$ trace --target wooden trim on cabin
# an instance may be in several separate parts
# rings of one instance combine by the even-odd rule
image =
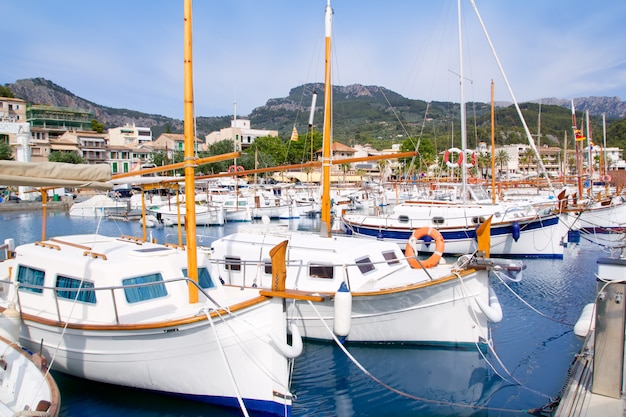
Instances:
[[[81,249],[88,251],[91,251],[91,247],[90,247],[83,245],[76,244],[71,242],[64,241],[57,238],[50,238],[49,240],[60,244],[65,245],[76,248]]]
[[[36,246],[40,246],[52,249],[61,250],[60,246],[58,245],[51,244],[46,242],[42,242],[39,241],[35,243]]]
[[[174,320],[135,324],[86,324],[68,323],[60,321],[46,319],[32,314],[21,312],[21,318],[25,321],[29,321],[44,325],[56,327],[65,327],[80,330],[113,331],[125,330],[129,331],[134,330],[162,329],[175,326],[186,325],[203,321],[207,319],[206,315],[196,315]],[[215,311],[211,311],[210,318],[227,315],[267,301],[269,297],[261,295],[252,299]],[[0,313],[6,309],[0,308]],[[198,308],[203,307],[199,303]]]
[[[89,255],[93,258],[100,258],[103,260],[107,260],[107,259],[106,255],[103,254],[90,251],[84,251],[83,256],[87,256]]]
[[[129,235],[121,235],[119,239],[117,240],[125,241],[129,241],[135,243],[139,245],[142,245],[145,241],[143,238],[131,236]]]
[[[300,300],[307,301],[322,302],[330,298],[330,294],[328,295],[320,295],[319,293],[313,294],[309,292],[305,291],[297,290],[291,290],[287,289],[283,291],[279,291],[268,289],[260,289],[260,295],[270,297],[275,297],[279,298]]]
[[[186,246],[185,245],[181,245],[173,243],[164,243],[163,245],[166,247],[168,247],[176,249],[180,249],[184,251],[186,250]]]
[[[469,269],[465,270],[456,271],[459,275],[454,274],[433,280],[425,282],[414,284],[407,285],[403,287],[397,287],[370,292],[353,292],[352,297],[366,296],[370,296],[386,294],[390,294],[413,290],[418,288],[422,288],[429,287],[454,280],[459,279],[459,276],[464,277],[473,273],[477,273],[478,271],[474,269]]]

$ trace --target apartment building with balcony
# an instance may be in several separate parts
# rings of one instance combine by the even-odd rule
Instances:
[[[95,131],[67,131],[58,138],[50,140],[51,151],[71,152],[75,151],[90,164],[107,163],[107,135],[94,132]]]
[[[26,111],[27,103],[23,100],[16,98],[0,97],[0,142],[4,143],[10,146],[14,159],[21,161],[29,161],[30,154],[29,147],[30,126],[26,121]]]
[[[114,146],[124,145],[125,146],[140,146],[152,142],[153,138],[151,129],[147,127],[138,127],[133,124],[128,124],[122,127],[117,127],[108,129],[109,145]]]
[[[206,147],[222,140],[233,140],[236,149],[240,151],[249,147],[253,143],[256,138],[270,136],[278,137],[278,130],[252,129],[250,124],[250,120],[244,119],[231,120],[231,127],[222,129],[219,131],[212,132],[205,136],[205,145]]]

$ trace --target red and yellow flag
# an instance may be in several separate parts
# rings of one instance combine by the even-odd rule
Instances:
[[[295,125],[294,125],[291,136],[291,141],[297,141],[298,139],[298,133]]]
[[[581,130],[577,129],[574,130],[575,136],[575,140],[577,141],[581,141],[586,139],[586,138],[583,134]]]

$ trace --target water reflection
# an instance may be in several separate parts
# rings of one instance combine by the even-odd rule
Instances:
[[[347,345],[348,351],[371,375],[365,373],[347,357],[339,347],[326,343],[308,342],[296,365],[293,380],[293,391],[301,398],[306,398],[305,402],[295,401],[294,415],[307,416],[331,414],[343,417],[393,415],[407,415],[408,410],[422,415],[459,416],[481,415],[480,407],[487,406],[495,393],[506,384],[489,366],[478,351],[399,345]]]

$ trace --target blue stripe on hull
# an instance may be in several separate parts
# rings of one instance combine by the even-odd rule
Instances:
[[[354,224],[350,224],[344,227],[351,230],[353,234],[368,236],[380,239],[390,239],[398,241],[408,241],[413,232],[413,229],[387,228],[376,228],[372,226],[365,226]],[[476,232],[475,228],[469,228],[462,230],[449,231],[445,229],[438,229],[446,242],[453,242],[457,240],[464,240],[471,239],[476,240]],[[546,219],[534,220],[528,223],[520,224],[520,232],[528,231],[556,225],[559,220],[555,215]],[[523,254],[502,254],[500,255],[491,253],[492,257],[526,258],[562,259],[564,254],[539,254],[535,253]],[[513,233],[513,221],[504,225],[491,227],[491,236],[499,236]],[[445,255],[458,255],[446,252]],[[422,252],[425,254],[430,254],[430,252]]]
[[[243,398],[243,402],[247,410],[269,415],[286,416],[288,417],[292,415],[292,405],[285,405],[272,401],[266,401],[247,399]],[[237,397],[202,396],[175,393],[171,393],[172,395],[186,400],[190,400],[223,407],[241,409]]]

